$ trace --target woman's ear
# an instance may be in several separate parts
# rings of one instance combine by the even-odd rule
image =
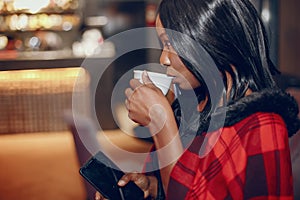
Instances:
[[[205,94],[205,98],[200,102],[199,103],[197,106],[197,111],[202,112],[204,109],[206,105],[208,100],[208,96],[206,95]]]

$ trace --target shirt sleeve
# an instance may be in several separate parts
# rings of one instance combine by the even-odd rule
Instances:
[[[287,130],[283,122],[275,116],[273,120],[260,120],[260,124],[259,128],[250,129],[248,133],[243,136],[242,143],[243,141],[247,157],[246,163],[244,189],[244,199],[293,199],[293,187],[292,172]]]
[[[154,199],[157,200],[165,200],[166,198],[164,191],[159,169],[158,164],[157,155],[155,151],[155,146],[153,145],[146,159],[144,167],[144,171],[146,175],[156,176],[158,184],[157,187],[157,197]]]

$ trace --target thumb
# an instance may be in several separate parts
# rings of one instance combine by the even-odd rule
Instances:
[[[150,78],[147,72],[148,71],[143,71],[142,76],[142,80],[144,84],[153,84],[153,83]]]

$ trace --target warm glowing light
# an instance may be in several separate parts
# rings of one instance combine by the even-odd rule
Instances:
[[[20,15],[18,18],[17,29],[20,30],[25,29],[28,25],[28,16],[24,14]]]
[[[261,14],[263,19],[265,22],[269,22],[270,20],[270,16],[271,18],[269,9],[263,9]]]
[[[86,24],[90,26],[103,26],[107,24],[108,22],[108,18],[105,16],[91,16],[93,17],[88,17],[86,20]]]
[[[23,73],[22,76],[23,79],[35,79],[40,77],[38,72],[36,71],[30,71]]]
[[[15,10],[27,10],[32,13],[36,13],[42,9],[48,6],[50,2],[50,0],[25,0],[27,1],[21,0],[15,0],[13,5],[14,5]]]
[[[7,45],[8,44],[8,40],[7,36],[3,35],[0,35],[0,49],[4,49]]]
[[[41,42],[39,38],[34,36],[35,37],[30,38],[29,42],[29,46],[32,48],[38,48],[39,47]]]
[[[39,23],[37,17],[38,16],[33,15],[31,16],[29,16],[29,21],[28,28],[31,29],[35,29],[39,28]]]
[[[62,24],[62,29],[65,31],[70,31],[72,28],[72,23],[67,21]]]
[[[43,70],[45,69],[31,70],[17,70],[12,72],[10,71],[4,71],[0,72],[0,80],[4,80],[13,82],[17,80],[22,81],[31,80],[42,81],[46,81],[61,80],[62,76],[65,77],[65,81],[69,78],[74,78],[82,76],[86,76],[87,74],[85,70],[79,67],[72,67],[68,68],[64,68],[50,69]]]

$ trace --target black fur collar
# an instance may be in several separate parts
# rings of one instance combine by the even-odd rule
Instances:
[[[226,112],[225,122],[223,126],[231,126],[240,121],[253,114],[257,112],[270,112],[278,114],[283,118],[287,126],[289,137],[296,133],[300,127],[300,121],[297,116],[298,114],[298,104],[292,96],[285,92],[280,89],[266,89],[259,92],[255,92],[243,98],[236,102],[229,104],[226,108],[220,109],[216,115],[212,115],[217,119],[219,114]],[[221,126],[216,123],[216,128]]]

